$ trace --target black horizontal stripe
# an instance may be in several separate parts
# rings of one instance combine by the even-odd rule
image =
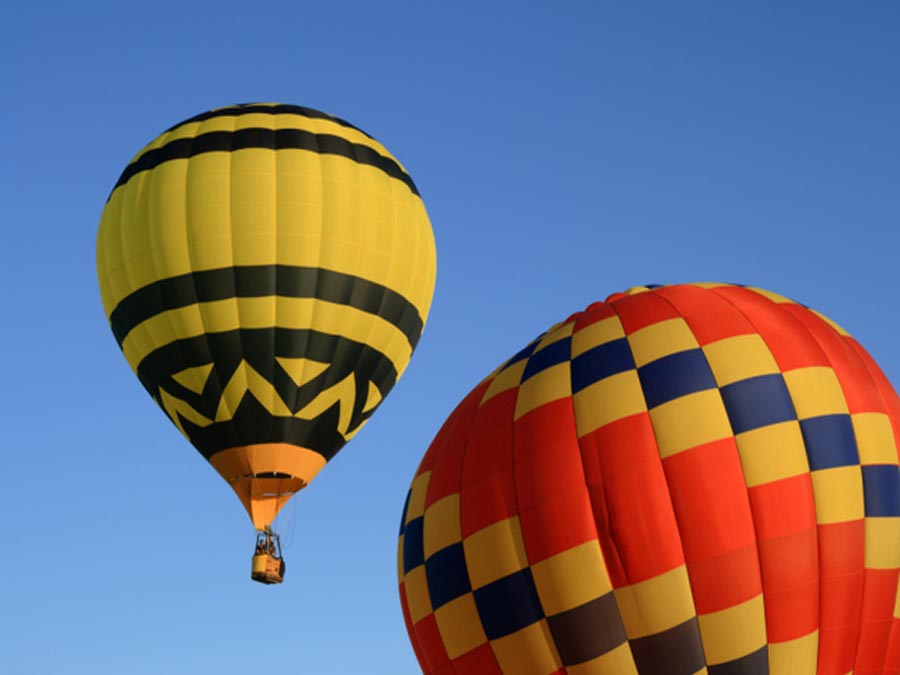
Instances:
[[[168,161],[189,158],[203,153],[219,151],[228,152],[253,148],[277,150],[288,149],[301,149],[319,153],[343,156],[358,163],[372,166],[379,169],[389,176],[405,183],[414,194],[419,194],[411,178],[393,158],[381,154],[369,146],[351,142],[339,136],[328,134],[319,134],[299,129],[282,129],[248,128],[234,131],[216,131],[200,134],[191,138],[176,139],[158,148],[150,149],[131,162],[122,173],[112,191],[125,184],[135,175],[141,172],[151,170]]]
[[[414,349],[423,331],[423,321],[417,309],[402,295],[384,286],[356,276],[319,268],[278,265],[256,266],[242,266],[194,272],[157,281],[130,294],[117,305],[110,317],[112,330],[120,347],[131,330],[144,321],[162,312],[201,303],[234,298],[278,296],[297,298],[312,298],[348,306],[379,317],[397,327],[406,337]]]
[[[246,103],[216,109],[204,112],[187,119],[165,130],[169,132],[187,124],[199,122],[220,117],[236,117],[248,114],[292,114],[313,119],[320,119],[327,120],[356,131],[371,138],[369,134],[346,121],[324,112],[311,108],[289,104]]]

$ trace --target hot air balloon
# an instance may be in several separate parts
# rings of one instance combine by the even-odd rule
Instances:
[[[140,151],[120,175],[102,212],[97,242],[97,268],[103,304],[115,338],[141,383],[172,422],[234,490],[259,532],[252,577],[267,583],[282,581],[281,547],[270,524],[287,500],[304,488],[371,416],[407,366],[428,315],[437,270],[433,235],[423,202],[409,174],[381,144],[349,123],[309,108],[280,104],[247,104],[215,109],[173,126]]]
[[[688,284],[633,289],[592,305],[548,330],[493,372],[464,399],[441,428],[417,469],[403,512],[398,559],[401,604],[415,652],[424,673],[575,675],[895,674],[900,672],[900,470],[898,466],[900,399],[874,361],[850,335],[817,312],[765,290],[722,284]]]

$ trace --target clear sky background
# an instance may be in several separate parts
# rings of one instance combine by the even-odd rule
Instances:
[[[0,6],[0,227],[2,476],[0,538],[0,672],[12,675],[107,675],[244,674],[263,665],[281,673],[404,675],[419,672],[404,629],[396,587],[396,536],[406,491],[421,457],[446,416],[478,381],[549,325],[613,292],[648,283],[725,280],[768,288],[822,311],[858,337],[896,385],[900,382],[900,2],[868,0],[781,2],[422,2],[7,1]],[[406,374],[371,421],[280,518],[288,566],[284,585],[266,588],[248,579],[254,530],[236,497],[153,404],[121,356],[105,320],[95,279],[95,235],[102,207],[121,170],[141,147],[169,125],[213,107],[247,101],[280,101],[318,108],[350,121],[383,142],[415,179],[432,219],[438,251],[437,287],[430,320]]]

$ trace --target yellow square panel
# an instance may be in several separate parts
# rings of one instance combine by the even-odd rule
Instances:
[[[566,666],[566,675],[639,675],[628,643],[626,642],[608,652],[588,661],[575,665]]]
[[[520,385],[519,389],[514,418],[518,419],[530,411],[555,400],[571,396],[570,362],[565,362],[550,367],[538,373]]]
[[[479,614],[472,594],[468,593],[441,606],[434,612],[437,625],[445,648],[450,659],[454,659],[487,642],[487,638],[483,629]]]
[[[600,380],[577,392],[573,396],[578,437],[581,437],[611,422],[639,413],[648,411],[637,370],[630,370],[613,375]]]
[[[479,530],[465,539],[463,543],[464,552],[472,588],[477,589],[528,566],[527,558],[518,517],[516,516],[492,524]]]
[[[831,319],[825,316],[819,312],[815,310],[809,310],[814,314],[823,321],[833,328],[839,334],[844,337],[849,337],[849,333],[841,326]]]
[[[900,517],[867,517],[865,521],[865,567],[872,569],[895,569],[900,568]]]
[[[809,472],[808,460],[799,423],[795,420],[788,421],[761,427],[739,434],[735,437],[739,451],[746,484],[750,487],[775,481]]]
[[[555,644],[546,621],[541,620],[518,631],[491,642],[492,648],[503,673],[527,673],[531,675],[549,675],[561,667],[561,660],[555,648]]]
[[[755,287],[748,287],[746,289],[751,290],[760,295],[761,295],[778,304],[795,304],[792,300],[773,292],[763,289]]]
[[[703,648],[709,666],[737,659],[758,650],[766,644],[765,614],[762,595],[758,595],[750,600],[732,607],[698,617],[699,626]]]
[[[572,354],[573,358],[597,346],[625,337],[625,333],[618,316],[614,315],[591,324],[573,333],[572,340]]]
[[[893,428],[887,414],[870,412],[868,413],[856,413],[851,416],[861,464],[898,464],[898,453]]]
[[[407,510],[406,519],[404,525],[417,518],[424,515],[424,507],[427,490],[431,474],[431,470],[427,470],[416,476],[412,483]]]
[[[813,417],[834,414],[848,414],[848,408],[839,382],[836,375],[832,369],[827,367],[808,367],[785,372],[783,376],[795,408],[798,418],[802,420]]]
[[[683,565],[670,571],[636,584],[616,589],[615,595],[627,636],[630,640],[661,632],[674,627],[694,617],[696,613],[686,568]]]
[[[658,322],[645,327],[638,330],[628,336],[628,341],[631,348],[636,366],[639,368],[646,364],[668,355],[687,350],[699,348],[695,337],[685,321],[679,317]]]
[[[523,359],[510,366],[496,375],[486,389],[481,402],[482,404],[493,397],[503,392],[516,387],[520,384],[527,363],[527,359]]]
[[[811,473],[816,510],[816,520],[819,525],[860,519],[864,517],[864,496],[861,470],[858,464],[815,471]]]
[[[778,366],[768,347],[760,336],[756,334],[732,336],[709,344],[702,348],[719,388],[752,377],[780,372]]]
[[[424,554],[426,558],[446,547],[459,542],[461,538],[460,519],[460,503],[459,492],[445,497],[433,503],[426,511],[424,515],[424,537],[423,544]]]
[[[540,340],[534,351],[535,353],[552,344],[569,337],[572,336],[574,328],[574,322],[560,323],[553,325]]]
[[[717,389],[711,389],[683,396],[667,402],[651,410],[650,415],[659,448],[660,454],[663,458],[703,444],[731,436],[732,432],[723,401]]]
[[[425,565],[419,565],[406,574],[404,581],[406,591],[406,595],[411,621],[415,624],[432,613],[432,609],[426,574]]]
[[[819,636],[817,630],[805,636],[789,641],[777,643],[770,642],[768,646],[769,670],[772,675],[789,674],[815,675],[818,659],[818,650]]]
[[[612,589],[598,540],[593,540],[577,546],[532,565],[531,572],[545,615],[554,615],[579,606],[608,593]]]

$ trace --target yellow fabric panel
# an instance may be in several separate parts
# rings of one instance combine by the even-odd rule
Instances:
[[[336,430],[347,440],[353,436],[348,431],[356,398],[356,384],[355,377],[351,374],[330,387],[319,392],[314,399],[294,414],[296,418],[310,420],[314,419],[323,413],[336,403],[339,403],[339,419]],[[359,429],[366,422],[363,422],[355,431]],[[286,414],[290,414],[289,410]]]
[[[474,590],[529,566],[526,554],[518,516],[513,517],[488,525],[469,536],[462,542],[471,585]]]
[[[467,593],[441,606],[434,612],[435,618],[442,641],[449,657],[453,659],[487,642],[487,640],[472,593]]]
[[[573,333],[571,353],[573,358],[593,348],[611,341],[625,337],[624,329],[618,317],[614,315],[596,322]]]
[[[769,675],[816,675],[818,655],[819,636],[817,630],[807,635],[790,641],[777,643],[769,643],[768,650]]]
[[[129,293],[159,279],[195,271],[240,265],[279,264],[318,267],[356,275],[398,291],[427,317],[436,267],[433,236],[423,202],[405,186],[376,168],[341,157],[294,149],[274,150],[252,148],[229,153],[215,152],[165,162],[153,169],[138,174],[114,192],[102,216],[98,244],[98,269],[107,315]],[[122,227],[125,216],[130,226]],[[139,193],[143,202],[135,202]]]
[[[574,328],[574,322],[555,324],[540,340],[534,350],[534,354],[555,343],[572,336]]]
[[[516,420],[532,410],[555,400],[571,396],[570,362],[564,362],[543,370],[527,380],[519,386],[514,417]]]
[[[853,465],[820,470],[811,473],[815,503],[817,524],[827,524],[860,519],[864,517],[864,496],[861,470],[858,465]]]
[[[371,380],[368,384],[367,398],[363,407],[363,412],[367,412],[371,410],[382,401],[382,395],[380,390]]]
[[[213,421],[200,414],[191,406],[182,400],[170,394],[163,389],[160,389],[160,403],[167,414],[182,434],[187,435],[180,422],[179,415],[196,425],[202,427],[210,425]]]
[[[320,362],[305,358],[300,358],[282,357],[276,356],[275,360],[285,371],[296,385],[301,386],[305,384],[326,370],[329,364]]]
[[[756,428],[736,435],[736,441],[747,486],[751,487],[810,472],[809,466],[801,429],[797,421],[792,420]]]
[[[491,642],[492,649],[503,673],[527,673],[531,675],[550,675],[562,665],[546,620],[541,620],[515,632]]]
[[[834,371],[827,367],[808,367],[785,372],[783,376],[799,419],[803,420],[808,418],[833,414],[848,414],[848,407],[840,384]]]
[[[616,589],[615,594],[619,610],[628,638],[634,639],[661,632],[674,627],[694,617],[696,613],[686,567],[682,565],[670,571],[635,584]]]
[[[664,458],[696,446],[731,436],[732,432],[725,408],[718,390],[714,389],[686,395],[667,402],[651,410],[650,415],[659,448],[660,455]]]
[[[608,652],[588,661],[579,664],[566,666],[566,675],[639,675],[628,643],[626,642]]]
[[[598,540],[593,540],[571,548],[532,565],[531,572],[545,614],[552,615],[580,606],[609,592],[612,588]]]
[[[528,359],[523,359],[498,373],[489,384],[482,398],[482,404],[496,395],[513,388],[517,387],[521,381]]]
[[[757,334],[749,334],[726,338],[706,345],[702,348],[718,386],[722,387],[735,382],[757,376],[781,372],[778,365],[761,336]]]
[[[841,326],[833,320],[825,316],[816,310],[810,309],[811,312],[834,329],[838,333],[844,337],[850,337],[849,333]]]
[[[458,492],[447,496],[433,503],[426,511],[424,515],[424,539],[423,544],[424,554],[426,559],[438,551],[450,545],[460,542],[461,538],[460,521],[460,497]]]
[[[172,375],[172,379],[191,391],[198,394],[202,393],[213,367],[212,363],[204,365],[188,368]]]
[[[900,585],[898,585],[893,614],[894,617],[900,619]]]
[[[382,318],[348,306],[310,298],[295,298],[279,296],[235,298],[191,305],[163,312],[143,322],[128,334],[122,345],[122,351],[133,369],[153,350],[176,340],[200,336],[209,332],[222,332],[240,329],[277,327],[297,329],[307,328],[331,334],[336,334],[371,346],[386,356],[400,372],[410,360],[412,350],[406,338],[398,328]]]
[[[699,347],[696,339],[684,319],[679,317],[658,322],[640,329],[628,335],[628,341],[631,348],[635,363],[638,368],[667,355]]]
[[[688,284],[690,286],[705,289],[710,289],[724,287],[729,287],[732,285],[720,282],[695,282]]]
[[[736,659],[756,651],[766,644],[766,635],[763,596],[759,595],[743,603],[715,612],[699,616],[698,620],[704,652],[709,666]]]
[[[767,290],[756,287],[748,287],[745,288],[754,292],[778,304],[795,304],[793,301],[781,295]]]
[[[852,422],[856,439],[861,465],[882,464],[898,464],[898,453],[894,431],[889,418],[885,413],[857,413],[852,415]]]
[[[411,570],[407,573],[404,580],[406,591],[407,602],[411,620],[414,624],[431,614],[432,610],[430,595],[428,588],[425,566],[419,565]]]
[[[900,517],[866,517],[865,522],[865,567],[872,569],[900,569]]]
[[[572,398],[576,417],[577,435],[581,437],[613,421],[647,411],[643,390],[636,370],[629,370],[602,379],[575,393]]]
[[[429,482],[431,475],[431,471],[427,470],[416,476],[412,483],[410,493],[407,509],[406,519],[404,525],[417,518],[424,515],[424,506]]]
[[[231,420],[248,390],[266,410],[276,416],[291,416],[291,412],[271,383],[253,369],[246,361],[242,361],[223,390],[216,413],[215,422]],[[342,416],[344,412],[342,407]]]

